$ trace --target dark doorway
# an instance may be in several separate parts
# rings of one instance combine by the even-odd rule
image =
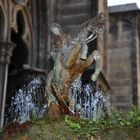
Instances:
[[[28,60],[29,54],[28,48],[22,37],[24,32],[25,26],[24,18],[22,12],[18,12],[17,17],[17,22],[18,32],[15,32],[12,28],[11,33],[11,41],[15,43],[16,45],[15,49],[13,51],[11,59],[11,62],[9,66],[9,74],[10,74],[16,71],[16,72],[23,67],[24,64],[28,64]]]

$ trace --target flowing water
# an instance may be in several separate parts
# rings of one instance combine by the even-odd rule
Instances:
[[[10,92],[11,93],[9,94],[14,96],[10,97],[10,101],[8,106],[6,110],[5,121],[5,123],[11,122],[15,121],[19,123],[23,123],[30,120],[32,118],[39,118],[43,116],[46,113],[47,109],[47,104],[45,98],[45,87],[43,82],[42,77],[35,75],[31,74],[30,76],[29,74],[27,78],[26,76],[26,79],[24,83],[20,88],[16,89],[13,88]]]
[[[9,95],[13,95],[10,99],[10,103],[6,111],[5,119],[5,123],[11,122],[15,121],[19,123],[23,123],[32,119],[30,118],[39,118],[46,114],[48,107],[47,109],[47,104],[45,98],[45,87],[42,78],[39,76],[32,75],[34,76],[30,76],[30,80],[29,80],[28,84],[23,84],[20,88],[11,90]],[[82,85],[82,82],[78,79],[77,79],[73,81],[71,88],[71,95],[70,100],[71,98],[70,109],[74,112],[80,113],[80,117],[95,120],[98,118],[103,117],[110,114],[110,109],[109,111],[110,106],[109,97],[108,97],[100,90],[96,90],[94,86],[93,87],[90,83]]]
[[[96,91],[94,87],[89,83],[82,86],[82,82],[79,80],[75,80],[72,85],[71,88],[71,102],[70,104],[71,110],[76,112],[79,113],[82,118],[88,118],[94,120],[98,119],[99,118],[107,116],[105,115],[110,115],[110,104],[109,97],[104,94],[103,91],[99,90]]]

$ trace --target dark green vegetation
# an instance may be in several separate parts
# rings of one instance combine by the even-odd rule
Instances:
[[[81,137],[88,138],[92,136],[97,136],[103,134],[103,132],[106,132],[113,129],[114,130],[125,130],[129,128],[129,130],[133,130],[136,131],[135,128],[139,129],[140,127],[140,110],[138,108],[134,107],[132,110],[126,113],[123,113],[114,109],[113,110],[111,116],[103,119],[98,119],[95,121],[88,120],[82,119],[77,119],[69,117],[65,117],[65,121],[67,125],[71,128],[76,135],[77,137]],[[140,139],[140,134],[139,137],[138,135],[139,139]],[[127,131],[126,132],[127,134]]]
[[[135,107],[130,111],[128,113],[124,113],[114,110],[112,112],[111,116],[104,119],[99,119],[95,121],[66,116],[64,117],[45,117],[39,120],[35,120],[34,117],[28,128],[24,132],[23,130],[17,133],[10,135],[8,138],[11,137],[8,140],[140,140],[140,110]],[[0,140],[7,140],[7,137],[3,136]]]

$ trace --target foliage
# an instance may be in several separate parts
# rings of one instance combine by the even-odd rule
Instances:
[[[112,111],[112,115],[110,116],[108,120],[111,122],[113,123],[111,124],[117,127],[140,127],[140,109],[136,108],[138,107],[133,107],[132,110],[126,113],[125,113],[115,110]]]
[[[107,118],[102,118],[98,119],[95,121],[90,120],[86,119],[79,119],[71,117],[66,116],[65,118],[65,122],[73,131],[78,137],[87,138],[91,137],[92,136],[96,136],[102,131],[109,128],[131,128],[129,127],[134,128],[140,127],[140,110],[136,107],[132,107],[134,108],[130,111],[126,113],[119,111],[115,109],[113,109],[111,115]]]
[[[94,122],[90,120],[83,119],[73,118],[75,117],[70,117],[66,116],[65,118],[65,122],[73,131],[76,135],[77,137],[82,138],[80,137],[85,138],[95,135],[95,129],[93,128],[96,128],[92,126],[94,126]]]
[[[131,129],[140,127],[140,110],[136,107],[134,107],[130,112],[124,113],[115,109],[113,109],[111,114],[109,117],[105,118],[101,118],[94,121],[87,119],[82,119],[80,118],[67,116],[63,117],[45,117],[38,120],[36,120],[36,114],[32,113],[32,119],[31,124],[29,129],[29,123],[21,125],[20,126],[20,127],[15,126],[14,124],[7,127],[6,129],[11,131],[11,130],[17,133],[17,129],[21,131],[22,130],[29,133],[29,137],[34,137],[38,139],[42,139],[46,137],[49,139],[48,136],[51,139],[58,137],[56,138],[63,140],[67,139],[70,137],[74,138],[78,138],[80,140],[91,139],[92,136],[96,138],[98,138],[98,136],[102,136],[100,134],[109,130],[112,128],[118,129],[119,132],[125,128],[131,128]],[[0,134],[0,140],[3,135],[1,129]],[[20,135],[22,134],[18,132],[19,136]],[[112,136],[112,132],[110,135]]]

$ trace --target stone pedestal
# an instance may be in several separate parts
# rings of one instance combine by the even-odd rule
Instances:
[[[10,62],[10,56],[12,55],[12,51],[15,45],[13,44],[15,43],[0,41],[0,128],[4,127],[3,126],[4,119],[5,103],[6,93],[7,83],[8,67],[8,66]]]

